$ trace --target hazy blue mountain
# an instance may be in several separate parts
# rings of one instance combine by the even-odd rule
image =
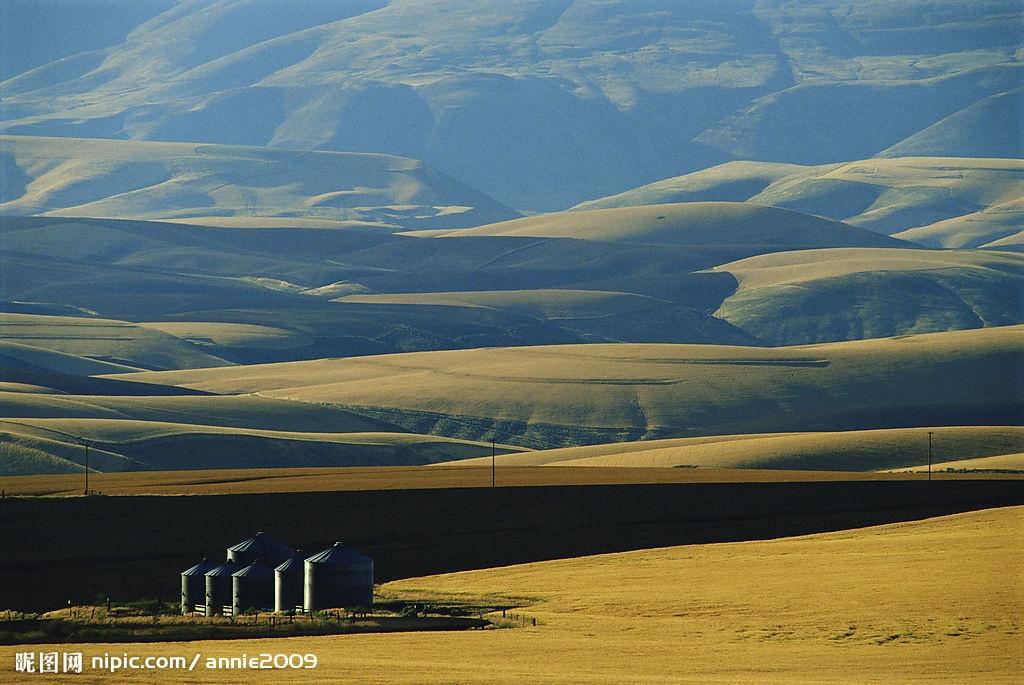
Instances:
[[[682,0],[375,0],[285,2],[281,0],[190,0],[178,3],[115,3],[127,10],[117,15],[102,1],[91,14],[76,3],[26,3],[22,0],[0,6],[0,25],[5,26],[0,113],[0,133],[221,143],[390,154],[419,159],[519,210],[553,210],[736,158],[815,164],[867,158],[902,145],[925,155],[941,139],[943,155],[996,155],[975,121],[1006,131],[1019,130],[1020,6],[1016,0],[870,0],[719,0],[714,3]],[[45,6],[61,8],[50,23],[40,19]]]

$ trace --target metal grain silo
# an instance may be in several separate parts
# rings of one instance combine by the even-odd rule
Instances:
[[[181,614],[192,613],[197,605],[205,605],[205,573],[217,567],[216,563],[203,558],[201,562],[181,573]]]
[[[237,563],[229,560],[224,563],[212,569],[205,574],[205,587],[206,615],[208,616],[222,613],[222,608],[232,602],[232,574],[243,567]]]
[[[270,610],[274,603],[274,569],[258,560],[232,574],[232,597],[233,615],[237,616],[250,609],[263,610]]]
[[[227,559],[234,561],[243,566],[247,566],[258,559],[273,567],[289,559],[294,552],[293,548],[275,540],[261,531],[254,536],[248,539],[227,548]]]
[[[276,612],[293,611],[297,607],[302,608],[304,601],[304,572],[303,555],[301,550],[296,550],[295,554],[289,559],[274,569],[275,579],[275,596],[274,607]]]
[[[305,560],[304,608],[308,611],[315,611],[327,608],[350,607],[373,607],[373,561],[368,557],[346,547],[340,542],[336,542],[333,546]]]

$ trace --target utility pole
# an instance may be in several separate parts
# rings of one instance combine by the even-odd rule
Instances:
[[[84,495],[88,496],[89,492],[89,487],[88,483],[89,475],[89,446],[88,442],[83,442],[85,450],[85,486]]]
[[[928,480],[931,481],[932,469],[932,441],[933,431],[928,431]]]
[[[496,479],[495,442],[493,437],[491,441],[492,451],[492,488],[496,487]]]

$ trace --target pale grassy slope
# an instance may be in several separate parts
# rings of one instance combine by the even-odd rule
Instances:
[[[975,212],[1021,197],[1024,193],[1024,160],[952,157],[908,157],[903,158],[862,160],[819,169],[814,174],[782,180],[753,197],[752,201],[836,218],[857,226],[888,234]],[[996,225],[992,230],[993,237],[999,232]]]
[[[334,222],[335,227],[370,225],[389,229],[443,226],[469,226],[516,216],[492,199],[412,159],[387,155],[279,150],[255,147],[21,136],[1,136],[0,150],[7,162],[6,174],[9,178],[0,191],[0,213],[147,219],[194,219],[215,223],[217,217],[246,216],[248,225],[259,224],[253,217],[270,217],[279,225],[289,218]]]
[[[809,170],[821,168],[775,162],[745,161],[732,161],[683,175],[658,181],[613,195],[580,203],[571,209],[575,211],[689,202],[741,202],[750,199],[774,183],[797,174],[808,174]]]
[[[2,475],[72,472],[82,470],[84,456],[80,441],[87,440],[97,451],[90,460],[90,468],[97,471],[176,470],[231,468],[394,465],[399,464],[424,464],[490,453],[490,444],[411,434],[376,432],[340,433],[277,431],[218,426],[114,419],[18,419],[0,421],[0,445],[4,458],[0,464]],[[505,453],[509,449],[502,446],[499,451]]]
[[[383,585],[381,594],[448,601],[475,597],[508,598],[524,606],[515,613],[538,620],[538,626],[503,630],[157,644],[146,645],[146,654],[176,656],[194,651],[206,656],[313,651],[319,657],[318,679],[326,683],[559,683],[858,683],[1013,682],[1018,674],[1024,606],[1021,560],[1024,556],[1024,508],[990,510],[849,531],[765,541],[683,546],[551,561],[404,580]],[[174,682],[173,672],[123,671],[126,682]],[[0,647],[0,676],[13,677],[14,654],[23,647]],[[202,671],[202,682],[237,682],[237,671]],[[85,645],[86,655],[132,651],[132,645]],[[250,671],[250,682],[280,682],[279,671]],[[106,682],[110,676],[95,671],[78,677],[84,682]],[[59,682],[37,674],[32,682]]]
[[[0,471],[9,475],[78,471],[82,456],[81,440],[88,439],[95,449],[90,466],[97,471],[305,466],[337,466],[379,464],[421,464],[489,453],[490,445],[479,446],[463,441],[407,434],[399,427],[388,422],[337,408],[251,396],[217,396],[205,395],[158,397],[145,386],[146,395],[125,395],[123,388],[97,388],[108,395],[78,395],[25,386],[0,389]]]
[[[812,281],[845,276],[857,273],[930,271],[963,268],[992,271],[1015,275],[1024,274],[1024,259],[1016,255],[967,251],[893,250],[838,248],[838,249],[797,251],[752,257],[716,267],[715,271],[726,271],[736,276],[741,290],[763,288],[782,285],[805,284]]]
[[[6,375],[16,365],[57,373],[87,376],[97,374],[138,371],[140,367],[94,359],[82,356],[19,343],[2,340],[0,344],[0,363]]]
[[[461,436],[485,436],[497,421],[502,439],[514,443],[532,429],[552,431],[558,442],[518,443],[543,446],[664,436],[800,430],[823,430],[963,423],[1003,424],[996,416],[1019,415],[1023,392],[1010,370],[1021,363],[1024,328],[1018,326],[864,341],[771,349],[734,346],[628,344],[486,349],[407,354],[203,370],[134,374],[133,379],[227,393],[251,393],[304,402],[376,407],[393,421],[434,421],[416,432],[443,425],[440,419],[450,417],[445,431]]]
[[[130,366],[155,370],[164,369],[224,366],[230,363],[192,343],[166,331],[142,327],[129,322],[98,318],[53,316],[1,313],[0,318],[0,344],[10,343]],[[109,373],[113,370],[98,370],[91,373]],[[70,373],[82,373],[69,368]]]
[[[931,470],[938,471],[952,470],[957,471],[986,471],[997,472],[1001,471],[1018,472],[1024,472],[1024,451],[1013,454],[1005,454],[973,459],[960,459],[934,463]],[[929,469],[926,465],[919,465],[911,470],[920,473]]]
[[[576,238],[633,243],[681,245],[758,245],[803,247],[873,246],[898,247],[901,243],[870,232],[818,217],[750,203],[726,202],[694,202],[659,205],[626,207],[575,212],[556,212],[446,233],[445,236],[520,236],[554,238]]]
[[[304,404],[253,395],[233,396],[202,395],[196,396],[139,396],[52,394],[40,394],[24,392],[0,392],[0,416],[17,421],[24,419],[106,419],[150,421],[287,431],[334,432],[343,433],[397,431],[396,425],[335,407]]]
[[[1020,249],[1024,239],[1024,198],[1017,198],[987,207],[979,211],[895,233],[894,237],[926,245],[962,248]]]
[[[782,344],[822,342],[1015,324],[1024,321],[1024,307],[1019,294],[1024,291],[1024,257],[1009,253],[965,251],[832,249],[787,252],[754,257],[716,267],[715,271],[731,273],[738,281],[739,289],[722,303],[715,315],[771,343]]]
[[[1024,89],[1019,88],[990,96],[944,118],[880,153],[880,157],[932,156],[941,157],[960,155],[982,157],[1024,157],[1024,140],[1021,136],[1019,123],[1024,115],[1023,103]],[[1006,125],[1007,122],[1018,122],[1018,126]]]
[[[576,240],[492,237],[428,240],[370,230],[250,229],[201,227],[158,222],[48,217],[0,217],[0,243],[11,251],[3,263],[8,277],[0,281],[0,299],[13,303],[5,306],[26,314],[87,314],[136,322],[160,322],[165,332],[180,333],[197,349],[240,364],[421,350],[526,344],[634,341],[757,344],[757,339],[709,315],[736,286],[729,274],[692,273],[707,267],[771,250],[772,246],[711,246],[700,249]],[[610,291],[649,296],[661,301],[637,298],[643,307],[619,309],[614,317],[590,319],[585,327],[549,319],[537,308],[525,313],[514,308],[437,308],[418,304],[396,307],[364,302],[330,302],[347,294],[463,291],[467,290],[543,290]],[[576,296],[537,296],[580,300],[585,318],[593,309],[582,301],[591,296],[581,292]]]
[[[1019,453],[1024,447],[1024,428],[1015,426],[942,427],[806,433],[747,435],[673,439],[545,450],[502,456],[498,463],[505,466],[526,465],[672,468],[677,467],[816,470],[821,471],[867,471],[914,467],[927,462],[928,431],[933,432],[933,457],[936,463],[957,460],[971,468],[976,461],[981,469],[986,460]],[[484,466],[490,458],[453,462],[451,466]]]
[[[1024,161],[1018,159],[955,157],[943,156],[882,158],[814,166],[736,161],[661,181],[579,205],[575,209],[594,209],[706,200],[748,201],[826,217],[931,246],[978,247],[1019,231],[1019,202],[1024,192]]]
[[[200,346],[211,345],[221,348],[234,348],[284,350],[302,347],[311,343],[310,337],[299,332],[276,327],[253,324],[189,321],[179,322],[144,322],[138,325],[143,328],[162,332]]]

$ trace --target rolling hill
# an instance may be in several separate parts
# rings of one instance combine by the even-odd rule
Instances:
[[[647,332],[667,342],[725,342],[756,343],[756,339],[709,315],[736,286],[728,274],[692,274],[694,270],[768,249],[711,247],[697,255],[685,248],[632,247],[578,240],[542,241],[496,237],[435,241],[369,230],[267,229],[221,228],[156,222],[44,217],[5,217],[0,220],[0,251],[8,277],[0,281],[1,335],[39,346],[154,368],[277,361],[429,349],[641,339]],[[502,290],[562,289],[621,290],[650,295],[641,309],[621,307],[610,317],[593,318],[589,301],[609,297],[600,293],[561,293],[561,314],[541,307],[439,308],[427,302],[397,306],[344,299],[346,294],[460,290],[469,284]],[[561,315],[578,308],[582,329]]]
[[[857,249],[840,249],[794,251],[753,257],[715,268],[735,275],[740,288],[723,302],[716,315],[774,345],[874,338],[898,335],[1024,323],[1024,257],[1000,252]]]
[[[29,349],[41,349],[73,355],[81,359],[106,361],[136,369],[157,370],[222,366],[231,363],[204,351],[201,347],[152,327],[137,326],[128,322],[88,317],[54,316],[2,313],[0,317],[0,353],[16,356],[15,349],[27,353]],[[104,372],[83,366],[71,365],[55,369],[79,375],[93,375]]]
[[[747,203],[690,202],[546,214],[444,233],[434,232],[429,235],[444,237],[491,236],[555,238],[580,238],[590,240],[645,244],[704,247],[755,246],[763,252],[829,246],[899,247],[905,243],[836,222],[797,212]]]
[[[1024,116],[1021,99],[1024,94],[1024,90],[1017,89],[1007,92],[996,94],[975,103],[935,123],[880,153],[879,157],[949,157],[956,156],[981,157],[1024,158],[1024,146],[1019,123]],[[977,131],[985,131],[987,135],[977,136]],[[1017,122],[1017,126],[1007,125],[1011,122]]]
[[[463,350],[184,371],[134,373],[130,379],[219,393],[256,394],[302,404],[342,406],[390,421],[410,431],[476,439],[494,436],[502,442],[538,447],[682,436],[944,425],[1003,425],[1018,422],[1023,390],[1013,371],[1022,363],[1021,326],[783,348],[728,346],[630,344]]]
[[[738,286],[733,275],[708,268],[765,252],[839,246],[901,247],[907,243],[835,222],[746,203],[694,203],[585,212],[558,213],[470,229],[399,234],[368,229],[231,228],[113,219],[8,216],[0,219],[0,246],[8,278],[0,282],[5,336],[32,335],[35,345],[151,369],[267,362],[438,349],[592,342],[638,342],[762,344],[761,338],[711,315]],[[470,292],[501,306],[450,306]],[[107,335],[100,325],[119,326],[117,335]],[[594,308],[598,302],[618,302],[613,309]]]
[[[761,340],[721,320],[687,306],[647,296],[592,290],[538,290],[525,290],[347,295],[337,300],[343,303],[359,303],[373,305],[390,305],[407,308],[421,306],[495,310],[517,316],[529,317],[557,325],[586,342],[678,342],[685,339],[691,342],[717,342],[727,344],[760,344]]]
[[[174,3],[151,0],[111,18],[109,8],[48,17],[44,5],[16,0],[0,7],[0,25],[27,27],[2,34],[18,58],[4,63],[0,131],[10,134],[269,146],[285,149],[373,152],[419,159],[519,210],[549,211],[735,158],[817,164],[868,157],[936,135],[933,125],[945,129],[943,155],[991,154],[986,129],[1014,130],[1013,110],[989,99],[1021,88],[1017,5],[1010,0],[935,0],[851,5],[813,0],[638,5],[627,0],[499,0],[451,2],[444,13],[419,0],[362,0],[344,3],[303,2],[283,12],[275,1],[226,0]]]
[[[950,157],[900,157],[811,166],[758,162],[732,162],[637,188],[620,194],[580,204],[576,209],[585,210],[617,208],[676,202],[723,201],[746,201],[817,215],[933,247],[996,247],[999,240],[1021,232],[1019,203],[1024,191],[1024,161],[1013,159]]]
[[[1011,251],[1022,251],[1024,243],[1024,200],[1015,199],[1003,203],[990,206],[976,212],[940,221],[921,227],[911,228],[896,234],[895,237],[929,246],[942,246],[950,248],[969,248],[980,247]]]
[[[0,421],[0,475],[81,472],[84,468],[83,440],[91,446],[89,468],[98,472],[189,470],[203,468],[264,468],[424,464],[491,453],[490,444],[411,434],[383,432],[329,433],[276,431],[207,425],[112,419],[19,419]],[[509,449],[503,446],[498,450],[504,454]]]
[[[1011,62],[932,77],[912,79],[878,79],[869,77],[853,82],[806,82],[759,97],[748,106],[699,134],[694,141],[725,153],[732,158],[814,164],[870,157],[883,152],[939,122],[990,97],[1021,88],[1024,73],[1019,63]],[[958,137],[949,139],[947,148],[964,157],[989,146],[972,143],[981,130],[967,128],[957,131]],[[1020,141],[998,156],[1012,157],[1020,151]],[[1003,127],[1013,128],[1013,120],[993,118]]]
[[[0,213],[13,214],[128,219],[174,219],[197,223],[258,227],[305,226],[316,228],[375,227],[387,230],[474,225],[517,216],[487,196],[415,160],[379,154],[317,152],[237,146],[13,136],[0,136]]]
[[[945,426],[832,432],[734,435],[668,439],[542,450],[502,456],[497,462],[501,466],[640,467],[644,468],[761,469],[868,472],[882,470],[927,468],[928,432],[933,432],[933,465],[937,471],[955,458],[957,467],[969,470],[990,468],[992,463],[1007,463],[1024,448],[1024,426]],[[446,466],[472,467],[489,466],[490,457],[449,462]]]

